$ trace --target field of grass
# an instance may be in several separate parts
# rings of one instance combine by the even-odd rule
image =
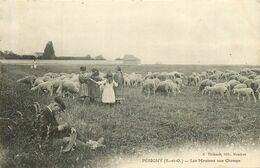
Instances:
[[[76,99],[65,98],[64,100],[68,107],[66,111],[62,116],[69,124],[73,126],[80,132],[95,140],[102,136],[105,138],[106,149],[93,151],[89,150],[76,149],[68,154],[60,154],[60,147],[48,144],[44,144],[34,137],[31,125],[33,116],[29,109],[33,101],[38,101],[43,105],[49,103],[52,99],[48,96],[39,96],[34,93],[30,92],[29,88],[22,84],[14,83],[17,79],[29,74],[42,75],[47,72],[59,72],[78,73],[79,66],[40,66],[36,71],[32,71],[28,66],[22,66],[6,65],[4,68],[5,72],[1,75],[0,96],[0,117],[6,117],[11,118],[16,121],[18,126],[11,130],[0,125],[1,142],[3,151],[0,155],[6,158],[2,167],[81,167],[104,167],[109,166],[108,162],[113,156],[126,155],[138,155],[142,153],[154,152],[164,150],[171,148],[180,148],[186,145],[212,145],[223,146],[234,144],[249,146],[256,146],[260,144],[260,99],[255,105],[252,101],[248,103],[237,101],[234,97],[229,101],[210,98],[199,94],[196,87],[190,86],[183,88],[181,93],[175,97],[166,97],[157,95],[147,98],[140,93],[140,88],[133,88],[125,89],[125,96],[126,100],[120,105],[109,107],[96,103],[92,104],[87,101],[82,103]],[[231,69],[232,70],[239,70],[243,66],[205,66],[183,65],[143,65],[139,66],[122,66],[123,71],[127,73],[133,72],[144,73],[157,71],[161,72],[178,71],[188,75],[194,71],[198,72],[213,68],[221,70]],[[98,65],[96,66],[101,72],[114,71],[115,66],[111,65]],[[22,120],[16,113],[17,110],[25,114]],[[90,66],[86,68],[89,72],[93,66]]]

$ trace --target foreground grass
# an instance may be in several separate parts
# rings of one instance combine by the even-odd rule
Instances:
[[[112,107],[102,105],[99,103],[90,104],[87,100],[85,103],[67,98],[64,99],[68,107],[65,113],[61,117],[80,132],[90,138],[95,140],[102,136],[105,138],[106,149],[98,151],[82,151],[81,148],[69,153],[61,155],[59,152],[60,147],[52,147],[48,144],[43,144],[41,151],[36,144],[41,144],[30,132],[30,122],[33,118],[27,107],[34,101],[38,101],[42,104],[47,104],[52,99],[48,96],[38,96],[30,91],[25,85],[18,85],[13,81],[27,74],[34,74],[41,75],[47,72],[77,72],[75,67],[42,67],[36,72],[32,72],[28,67],[20,66],[6,66],[7,72],[2,80],[1,91],[1,116],[12,117],[18,121],[21,127],[14,133],[10,133],[11,137],[8,136],[0,143],[6,146],[7,156],[10,162],[6,165],[15,165],[19,167],[81,167],[85,166],[94,167],[105,167],[107,162],[112,156],[119,155],[138,155],[143,152],[158,151],[170,148],[176,148],[181,147],[187,144],[218,145],[223,146],[233,144],[246,145],[251,146],[259,144],[260,114],[260,104],[259,100],[255,105],[253,102],[246,103],[240,102],[232,98],[230,101],[214,99],[198,94],[196,87],[185,87],[180,95],[173,97],[166,97],[157,95],[147,98],[140,94],[140,89],[126,89],[125,92],[126,99],[123,104]],[[153,67],[141,67],[139,66],[135,68],[131,67],[124,67],[126,72],[131,72],[131,70],[144,73],[151,70]],[[21,120],[14,114],[17,109],[27,115],[28,120]],[[172,67],[172,71],[178,68],[183,70],[188,74],[193,71],[192,67],[183,67]],[[157,67],[156,71],[170,71],[169,66],[167,70],[163,67]],[[102,71],[112,70],[114,66],[104,66]],[[202,71],[206,69],[205,67],[196,67],[196,71]],[[19,153],[24,157],[14,157]],[[239,69],[239,67],[231,67],[234,69]],[[0,133],[7,135],[6,131]]]

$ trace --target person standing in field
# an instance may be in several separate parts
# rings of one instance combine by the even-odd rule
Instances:
[[[123,98],[123,93],[124,79],[123,74],[121,68],[122,67],[117,66],[116,68],[116,72],[114,76],[114,78],[115,82],[119,85],[116,87],[115,86],[115,91],[116,103],[121,103],[121,101]]]
[[[86,71],[86,67],[80,67],[79,79],[80,85],[79,95],[81,100],[84,101],[85,99],[88,95],[88,86],[86,82],[87,82],[88,75],[87,75]]]
[[[99,78],[99,71],[95,68],[92,69],[92,74],[88,80],[87,79],[88,89],[88,93],[90,100],[90,102],[94,102],[95,99],[100,97],[101,96],[99,84],[98,86],[96,82],[100,81],[102,80],[100,76]]]
[[[107,73],[106,78],[107,78],[106,80],[97,82],[97,84],[102,85],[103,90],[102,95],[102,103],[106,104],[110,104],[110,105],[114,104],[116,100],[115,97],[114,87],[116,87],[119,85],[113,80],[113,76],[112,73]]]

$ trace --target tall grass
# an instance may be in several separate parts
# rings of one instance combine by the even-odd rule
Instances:
[[[105,140],[106,149],[94,151],[77,149],[67,154],[60,154],[60,147],[41,142],[33,134],[31,125],[34,115],[29,109],[33,101],[39,101],[42,105],[47,104],[52,100],[52,97],[46,96],[39,96],[34,93],[30,92],[29,88],[25,85],[14,83],[17,79],[27,74],[32,74],[41,75],[47,72],[77,72],[78,67],[57,67],[51,66],[45,67],[41,67],[35,72],[24,66],[7,66],[7,71],[1,78],[0,84],[1,94],[0,100],[1,116],[12,118],[20,125],[12,131],[5,129],[1,133],[3,136],[1,143],[5,148],[9,161],[5,163],[5,167],[73,167],[71,166],[80,167],[86,166],[95,167],[100,166],[100,160],[105,161],[112,156],[121,154],[128,155],[137,155],[141,152],[158,151],[170,148],[174,148],[181,147],[187,144],[192,145],[200,144],[207,145],[228,145],[232,144],[247,145],[255,145],[259,144],[260,134],[259,135],[260,123],[260,104],[259,100],[255,105],[252,101],[247,103],[240,102],[233,98],[229,101],[227,100],[213,99],[198,93],[196,87],[186,86],[178,96],[174,97],[166,97],[157,95],[147,98],[141,94],[139,88],[125,89],[125,96],[126,100],[120,105],[116,105],[112,107],[103,105],[99,102],[91,103],[87,100],[83,103],[76,99],[64,98],[67,108],[65,113],[61,114],[61,118],[60,122],[67,122],[88,138],[96,140],[102,136]],[[144,73],[148,71],[169,71],[174,70],[184,72],[188,74],[195,70],[190,66],[161,66],[155,67],[146,65],[134,67],[128,66],[122,68],[127,72],[139,72]],[[112,70],[114,66],[108,66],[98,67],[103,71]],[[23,120],[16,113],[17,109],[25,115]],[[202,71],[210,67],[197,67],[196,71]],[[239,67],[233,67],[233,69],[239,69]]]

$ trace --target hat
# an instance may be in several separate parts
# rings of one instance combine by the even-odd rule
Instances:
[[[92,68],[92,72],[95,73],[93,72],[98,72],[98,69],[94,68]]]
[[[59,97],[55,97],[54,100],[57,104],[59,104],[62,110],[65,110],[66,108],[65,104],[61,98]]]
[[[119,66],[117,66],[117,71],[121,71],[121,67]]]
[[[106,78],[111,77],[113,77],[113,74],[110,72],[109,71],[106,75]]]
[[[81,66],[83,67],[80,67],[80,71],[86,71],[86,67],[85,66]]]

